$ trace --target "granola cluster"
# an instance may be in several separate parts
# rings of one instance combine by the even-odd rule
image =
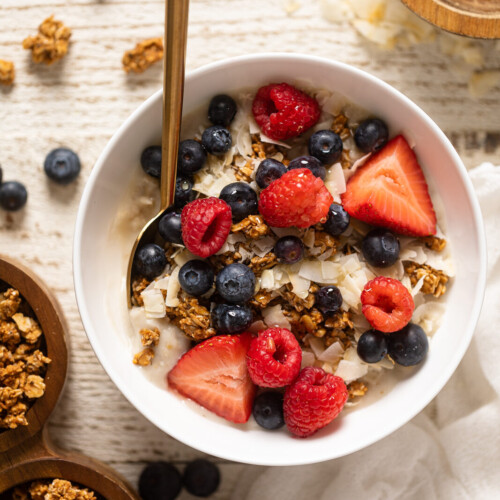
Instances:
[[[12,500],[97,500],[98,498],[94,492],[88,489],[73,485],[70,481],[58,479],[51,480],[41,480],[35,481],[30,484],[17,487],[12,491]]]
[[[405,272],[409,275],[412,286],[415,286],[419,280],[423,278],[423,283],[420,291],[425,294],[431,294],[437,298],[443,295],[446,291],[446,285],[449,279],[449,278],[443,271],[435,269],[428,265],[424,264],[421,265],[414,262],[405,262],[404,264]]]
[[[43,63],[50,65],[64,57],[68,50],[71,33],[71,29],[66,26],[60,21],[55,20],[53,15],[48,18],[38,27],[38,33],[34,36],[27,37],[23,42],[23,48],[32,51],[32,60],[36,63]]]
[[[0,84],[7,85],[12,85],[14,81],[15,77],[15,72],[14,63],[12,62],[0,59]]]
[[[160,337],[160,332],[158,328],[155,327],[151,329],[147,328],[140,329],[139,333],[141,337],[141,343],[145,348],[134,356],[133,363],[142,366],[147,366],[151,364],[155,353],[154,348],[158,346]]]
[[[138,43],[134,49],[125,52],[123,56],[122,61],[124,71],[128,73],[132,72],[137,73],[142,73],[155,63],[159,61],[163,58],[163,43],[162,38],[158,37],[158,38],[147,39]]]
[[[348,118],[343,114],[338,114],[334,119],[331,126],[331,130],[335,133],[339,135],[343,142],[352,135],[352,130],[348,126]],[[342,168],[347,169],[352,165],[350,158],[348,149],[343,149],[342,154],[340,161]]]
[[[20,426],[29,425],[25,415],[35,400],[43,396],[45,389],[44,376],[46,371],[46,367],[51,361],[45,354],[42,347],[43,341],[42,331],[36,320],[29,315],[27,306],[17,290],[10,288],[0,294],[0,429],[14,429]]]

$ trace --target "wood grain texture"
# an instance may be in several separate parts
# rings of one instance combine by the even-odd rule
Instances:
[[[448,31],[459,34],[473,37],[489,39],[495,39],[500,38],[500,1],[496,0],[402,0],[408,7],[420,16],[435,25]]]
[[[58,445],[105,461],[134,483],[146,461],[161,459],[173,461],[182,468],[187,461],[202,455],[160,432],[132,407],[111,382],[96,359],[83,331],[74,297],[71,260],[73,227],[81,193],[93,165],[112,134],[134,109],[161,86],[161,66],[154,67],[142,75],[125,75],[121,68],[122,53],[143,39],[162,35],[164,0],[0,0],[0,57],[16,62],[17,80],[12,89],[0,89],[0,157],[5,179],[18,179],[27,185],[30,197],[23,213],[10,215],[0,211],[0,253],[16,256],[41,276],[55,293],[65,313],[69,328],[71,349],[69,377],[64,394],[51,419],[51,434]],[[280,51],[306,53],[343,61],[368,71],[399,89],[427,112],[450,137],[469,168],[487,160],[499,163],[500,87],[479,99],[473,99],[467,91],[467,79],[450,70],[454,64],[431,43],[387,52],[363,41],[348,23],[331,24],[322,17],[319,0],[300,1],[300,8],[290,15],[285,12],[285,0],[191,0],[187,61],[187,70],[227,57],[257,52]],[[35,66],[21,47],[22,38],[35,32],[39,22],[52,13],[74,29],[69,55],[52,67]],[[51,148],[67,145],[79,153],[82,163],[82,174],[75,184],[65,187],[55,186],[44,177],[42,166],[45,155]],[[260,468],[219,461],[222,468],[222,485],[214,500],[228,499],[239,477],[259,472]],[[484,41],[487,68],[500,67],[500,53],[493,42]],[[193,498],[184,492],[180,500]]]

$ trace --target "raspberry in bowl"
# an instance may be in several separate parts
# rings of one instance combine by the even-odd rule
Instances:
[[[89,338],[109,374],[132,403],[160,428],[190,445],[217,456],[249,463],[288,465],[326,460],[360,449],[396,429],[424,407],[448,379],[466,349],[478,313],[484,285],[484,244],[477,206],[461,163],[445,138],[427,116],[396,91],[368,75],[338,63],[300,56],[269,55],[238,59],[200,70],[187,77],[181,150],[191,151],[179,172],[186,203],[170,214],[158,249],[148,249],[145,264],[165,261],[163,270],[136,281],[136,293],[146,304],[128,311],[122,286],[130,242],[157,198],[157,180],[141,171],[138,160],[143,150],[158,143],[161,108],[159,95],[144,105],[117,134],[99,162],[82,201],[75,241],[75,279],[78,301]],[[316,427],[305,429],[295,416],[310,403],[297,404],[307,382],[333,398],[314,419]],[[212,97],[229,94],[238,109],[229,123],[208,121],[207,113]],[[288,330],[301,350],[301,368],[289,362],[288,344],[270,329]],[[255,106],[255,98],[293,100],[300,91],[303,113],[291,114],[281,102]],[[107,251],[92,260],[90,255],[99,241]],[[260,351],[251,369],[247,352]],[[200,202],[211,206],[207,212],[194,209]],[[138,357],[139,368],[130,362],[134,351]],[[265,347],[251,349],[260,338]],[[207,390],[194,394],[201,383]],[[165,239],[171,248],[165,255]]]

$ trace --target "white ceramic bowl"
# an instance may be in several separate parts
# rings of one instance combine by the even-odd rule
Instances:
[[[118,259],[110,258],[109,231],[120,201],[138,164],[141,151],[160,137],[161,119],[161,92],[157,92],[134,112],[113,137],[95,165],[82,197],[77,220],[74,247],[74,278],[78,304],[87,335],[100,361],[118,388],[143,415],[165,432],[192,447],[216,456],[240,462],[268,465],[292,465],[318,462],[346,455],[374,443],[406,423],[432,400],[452,375],[468,347],[479,314],[484,291],[486,262],[485,240],[480,210],[463,164],[444,134],[429,117],[406,97],[385,83],[362,71],[330,60],[291,54],[269,54],[235,58],[206,66],[190,73],[186,79],[184,111],[188,112],[207,103],[213,95],[250,86],[256,87],[272,82],[291,81],[300,77],[310,78],[316,87],[335,90],[389,122],[392,133],[409,130],[416,145],[416,152],[428,178],[432,179],[443,205],[447,221],[447,236],[452,245],[457,274],[449,293],[447,309],[441,327],[433,338],[427,359],[421,367],[372,404],[347,413],[313,437],[298,440],[285,432],[272,433],[259,429],[246,430],[218,419],[208,419],[195,411],[178,396],[149,382],[131,362],[131,352],[121,337],[124,319],[103,307],[103,298],[109,285],[109,277],[120,271]],[[116,296],[116,301],[125,301],[125,294]]]

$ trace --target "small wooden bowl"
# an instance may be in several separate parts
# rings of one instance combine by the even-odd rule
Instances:
[[[403,3],[418,15],[435,25],[443,29],[458,34],[478,38],[493,39],[500,38],[500,0],[402,0]]]
[[[63,315],[55,298],[40,278],[24,266],[10,258],[0,256],[0,280],[17,289],[33,310],[42,329],[47,349],[47,356],[53,361],[48,365],[45,377],[46,389],[44,395],[36,401],[26,414],[28,425],[0,432],[0,496],[15,486],[38,479],[65,479],[91,489],[108,500],[140,500],[134,490],[106,465],[83,455],[63,451],[55,447],[51,442],[45,425],[60,396],[64,386],[68,367],[67,328]]]

